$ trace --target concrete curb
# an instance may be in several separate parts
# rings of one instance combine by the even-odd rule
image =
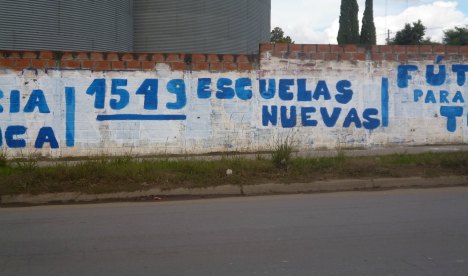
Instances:
[[[407,178],[354,179],[320,181],[308,183],[276,184],[263,184],[242,186],[228,185],[205,188],[181,188],[170,190],[153,189],[145,191],[127,192],[100,194],[64,193],[32,195],[23,194],[21,195],[5,195],[0,197],[0,204],[26,204],[33,205],[53,203],[76,203],[117,200],[131,200],[140,198],[155,197],[200,196],[239,196],[243,195],[247,196],[277,194],[311,193],[318,192],[331,192],[361,190],[382,189],[405,188],[441,187],[462,186],[468,186],[468,176],[448,176],[450,177],[430,178],[421,178],[417,177]]]

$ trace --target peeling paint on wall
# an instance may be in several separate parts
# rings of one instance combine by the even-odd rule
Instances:
[[[269,56],[261,61],[261,71],[216,73],[205,71],[171,71],[169,67],[157,67],[155,71],[118,71],[96,72],[85,70],[28,70],[18,71],[4,70],[0,75],[0,144],[9,156],[36,154],[54,157],[108,154],[198,154],[212,152],[268,150],[278,137],[293,136],[300,149],[355,147],[386,147],[398,145],[453,144],[468,143],[468,97],[466,76],[468,65],[441,61],[429,65],[427,61],[402,64],[394,62],[375,63],[363,61],[353,62],[319,61],[312,66],[301,60],[287,60]]]

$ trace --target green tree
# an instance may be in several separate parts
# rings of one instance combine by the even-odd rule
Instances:
[[[360,38],[360,42],[361,44],[370,45],[376,45],[376,30],[374,22],[373,9],[373,0],[366,0],[365,9],[362,21],[362,25]]]
[[[356,0],[342,0],[340,10],[339,29],[337,39],[339,44],[359,44],[360,40],[359,31],[359,24],[358,17],[359,7]]]
[[[271,31],[270,36],[270,42],[277,43],[285,43],[294,44],[294,40],[293,42],[290,36],[284,36],[284,32],[280,27],[276,27]]]
[[[424,39],[426,28],[422,23],[420,19],[416,22],[411,23],[413,24],[406,23],[403,29],[397,32],[394,38],[390,42],[390,44],[401,45],[411,45],[428,44],[432,43],[429,38]]]
[[[444,44],[451,45],[468,45],[468,25],[464,27],[455,27],[455,28],[444,31],[444,36],[443,40]]]

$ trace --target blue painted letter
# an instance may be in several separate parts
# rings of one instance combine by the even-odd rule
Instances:
[[[172,93],[176,95],[176,102],[174,103],[167,103],[166,105],[168,109],[181,109],[185,107],[187,102],[186,92],[186,88],[185,83],[183,79],[173,79],[175,80],[170,80],[167,85],[167,89],[169,93]]]
[[[444,65],[439,65],[439,72],[436,74],[434,73],[435,69],[435,65],[427,65],[426,76],[426,80],[429,85],[438,86],[440,86],[445,83],[446,77],[446,66]]]
[[[451,132],[455,132],[457,127],[456,117],[461,117],[463,114],[463,107],[443,106],[442,106],[440,110],[441,115],[445,117],[447,117],[447,130]]]
[[[461,64],[459,65],[452,65],[452,71],[456,73],[457,73],[457,83],[459,86],[463,86],[465,84],[466,78],[466,72],[468,72],[468,64]]]
[[[280,79],[279,84],[279,96],[281,100],[285,101],[289,101],[293,100],[294,96],[294,95],[290,90],[291,86],[295,85],[294,84],[294,79]]]
[[[42,90],[33,90],[25,107],[24,108],[24,112],[27,113],[31,113],[35,111],[33,110],[37,107],[40,113],[50,113],[50,111],[45,98],[44,93]]]
[[[269,111],[269,107],[267,106],[263,106],[262,109],[262,125],[264,126],[268,126],[270,122],[273,125],[271,126],[275,126],[277,125],[278,113],[278,107],[276,106],[271,106],[271,112]]]
[[[35,148],[39,149],[43,148],[45,142],[50,144],[50,148],[55,149],[59,148],[59,146],[54,133],[53,129],[50,127],[44,127],[40,129],[39,133],[35,142]]]
[[[260,93],[261,97],[268,100],[268,99],[272,99],[275,95],[276,93],[276,83],[275,79],[269,79],[268,82],[268,90],[267,87],[267,83],[265,79],[260,79],[259,82],[260,89]]]
[[[342,80],[337,83],[336,87],[337,91],[341,94],[337,94],[335,97],[336,101],[342,104],[346,104],[350,102],[352,100],[353,94],[353,90],[350,89],[352,85],[350,81],[348,80]]]
[[[250,100],[252,97],[252,80],[249,78],[240,78],[236,80],[235,88],[236,86],[236,93],[238,97],[242,100]]]
[[[16,134],[17,135],[23,135],[25,134],[27,129],[26,127],[17,125],[17,126],[8,126],[5,132],[5,138],[7,146],[11,148],[24,148],[26,145],[26,141],[23,139],[15,139]]]
[[[216,93],[216,97],[219,99],[233,99],[235,95],[235,91],[231,86],[233,85],[233,81],[231,79],[227,78],[220,78],[217,83],[217,87],[218,91]]]
[[[146,79],[139,88],[136,93],[138,95],[144,95],[144,109],[147,110],[157,110],[158,106],[158,79]]]
[[[400,65],[398,68],[398,87],[401,88],[407,88],[408,86],[408,81],[412,79],[412,78],[409,74],[409,72],[418,70],[418,67],[415,65]]]
[[[200,78],[199,80],[198,78],[198,83],[197,92],[198,98],[203,99],[207,99],[211,97],[211,91],[210,87],[211,83],[211,78]]]

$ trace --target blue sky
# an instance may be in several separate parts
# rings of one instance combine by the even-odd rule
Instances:
[[[444,29],[452,28],[458,26],[468,25],[468,0],[440,0],[436,1],[428,0],[374,0],[374,15],[378,37],[378,43],[383,44],[385,41],[387,30],[390,30],[392,34],[401,29],[406,22],[410,23],[421,19],[423,23],[427,28],[426,35],[435,41],[440,41],[442,37]],[[341,0],[329,0],[325,1],[313,0],[272,0],[272,27],[279,26],[298,43],[336,43],[336,36],[339,26],[338,21]],[[360,7],[360,15],[361,17],[365,6],[365,0],[357,0]]]

